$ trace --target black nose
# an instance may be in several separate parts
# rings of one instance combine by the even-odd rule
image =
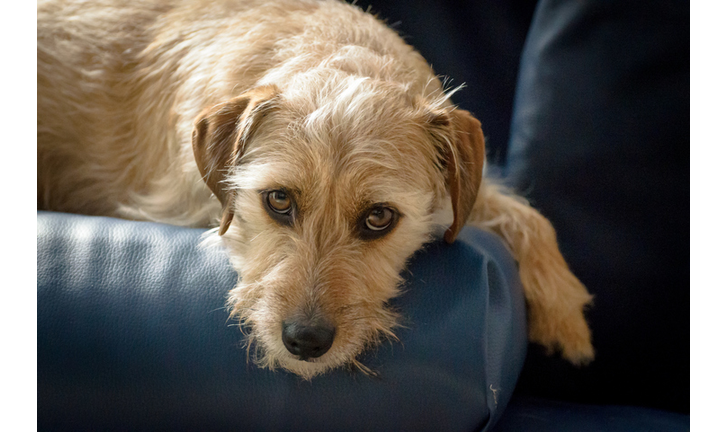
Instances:
[[[335,333],[335,327],[327,323],[316,323],[296,321],[285,321],[282,327],[282,339],[284,344],[288,351],[294,355],[299,356],[300,360],[305,360],[319,357],[326,353],[333,344]]]

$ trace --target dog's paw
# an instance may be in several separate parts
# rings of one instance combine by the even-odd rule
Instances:
[[[571,311],[567,314],[561,315],[555,310],[551,310],[546,313],[530,308],[529,335],[530,341],[543,345],[551,355],[557,351],[561,353],[562,357],[577,366],[586,365],[594,359],[594,349],[591,342],[591,333],[583,314],[582,309]]]
[[[549,353],[560,352],[563,358],[575,365],[585,365],[594,359],[594,350],[591,340],[591,333],[583,312],[592,302],[592,297],[581,283],[565,266],[541,267],[531,267],[523,266],[520,270],[528,304],[528,329],[530,341],[543,345]]]

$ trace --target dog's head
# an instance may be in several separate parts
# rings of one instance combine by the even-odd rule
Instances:
[[[403,86],[353,76],[322,82],[303,77],[282,90],[274,86],[261,86],[207,110],[198,117],[193,139],[195,156],[202,176],[224,208],[219,231],[229,249],[233,265],[240,274],[240,283],[229,295],[233,313],[245,324],[261,365],[272,368],[280,366],[307,378],[342,364],[359,365],[355,358],[366,346],[387,335],[392,336],[397,317],[387,306],[387,301],[397,295],[405,262],[429,239],[434,229],[433,213],[449,198],[455,217],[444,238],[452,243],[472,208],[479,187],[484,159],[484,140],[479,123],[468,112],[432,106],[422,97],[411,97]]]

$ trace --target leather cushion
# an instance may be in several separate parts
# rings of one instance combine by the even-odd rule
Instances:
[[[596,297],[589,313],[597,359],[588,367],[576,369],[532,346],[523,372],[520,389],[530,395],[590,403],[640,405],[684,412],[689,410],[689,47],[689,3],[682,0],[620,0],[608,1],[544,0],[539,2],[523,54],[514,113],[508,170],[512,181],[555,226],[562,251],[574,272]]]
[[[549,432],[642,432],[688,432],[690,428],[690,415],[640,407],[611,405],[588,405],[555,401],[515,395],[503,416],[492,432],[524,431]]]
[[[224,308],[225,295],[237,278],[221,248],[209,250],[198,246],[202,230],[108,218],[38,212],[38,425],[40,430],[330,430],[463,430],[486,430],[497,420],[511,395],[524,358],[526,346],[525,308],[515,263],[497,237],[466,227],[452,246],[436,240],[413,258],[406,276],[405,293],[392,302],[403,314],[405,327],[397,330],[400,342],[385,343],[362,357],[363,363],[378,373],[376,378],[339,369],[307,382],[288,372],[262,370],[248,362],[240,328],[232,322]]]

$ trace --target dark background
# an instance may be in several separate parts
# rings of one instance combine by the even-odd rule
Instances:
[[[370,6],[370,11],[385,21],[421,53],[433,67],[435,73],[448,79],[449,88],[464,84],[465,88],[453,96],[454,102],[473,113],[481,122],[486,139],[486,147],[489,162],[503,165],[506,159],[516,82],[521,54],[537,1],[528,0],[498,1],[453,1],[430,0],[395,2],[363,0],[356,3],[365,10]]]

